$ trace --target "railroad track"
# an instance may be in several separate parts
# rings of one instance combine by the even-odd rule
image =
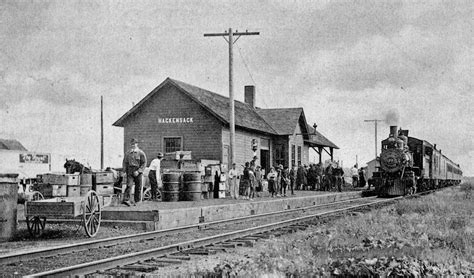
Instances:
[[[310,206],[267,213],[210,222],[200,223],[199,224],[148,232],[109,238],[53,247],[24,252],[20,252],[3,255],[0,256],[0,265],[10,264],[44,257],[48,257],[75,252],[79,252],[96,248],[102,248],[119,244],[123,244],[131,242],[144,241],[171,234],[193,230],[205,229],[214,226],[222,225],[222,224],[269,217],[277,215],[281,216],[302,211],[308,211],[357,202],[363,200],[370,200],[376,197],[369,197],[367,198],[356,198],[348,200]]]
[[[263,237],[267,237],[266,233],[287,233],[287,232],[305,228],[323,218],[350,211],[362,209],[372,206],[389,204],[404,197],[390,199],[376,200],[373,198],[364,198],[367,202],[342,208],[321,212],[286,220],[258,226],[214,235],[172,244],[119,256],[112,257],[91,262],[75,265],[35,274],[27,277],[44,277],[52,276],[61,277],[68,276],[85,275],[98,273],[102,274],[106,271],[117,268],[133,270],[157,268],[165,264],[178,263],[182,260],[186,260],[190,259],[189,254],[208,254],[224,248],[246,245],[251,246],[255,240]]]
[[[266,219],[272,216],[287,214],[290,218],[292,213],[307,213],[317,209],[327,209],[334,206],[341,206],[356,202],[365,202],[362,204],[310,215],[236,231],[205,237],[199,239],[181,242],[138,252],[129,251],[130,255],[118,256],[114,253],[109,255],[109,259],[101,260],[91,263],[78,261],[79,265],[35,274],[31,277],[46,276],[62,276],[92,273],[125,265],[129,268],[144,268],[136,265],[138,261],[145,262],[147,268],[151,268],[179,262],[190,259],[189,255],[183,257],[182,253],[191,253],[204,254],[224,248],[244,245],[251,246],[256,239],[268,236],[264,234],[281,228],[285,232],[305,228],[308,224],[303,223],[314,219],[318,219],[351,210],[355,210],[380,204],[381,205],[398,200],[403,197],[374,201],[375,197],[357,198],[349,200],[282,211],[218,221],[171,229],[144,233],[75,244],[71,246],[63,246],[30,252],[5,255],[0,257],[0,264],[13,264],[30,260],[35,258],[55,256],[73,251],[88,250],[95,248],[100,248],[97,252],[102,252],[111,246],[115,248],[119,245],[135,241],[148,241],[167,234],[174,234],[191,230],[212,230],[214,226],[229,224],[233,225],[240,222],[245,225],[247,220],[262,218]],[[41,269],[51,269],[59,266],[49,265]],[[414,195],[412,197],[430,193],[432,191]],[[48,261],[54,261],[54,258],[42,259]],[[300,226],[299,222],[303,222]]]

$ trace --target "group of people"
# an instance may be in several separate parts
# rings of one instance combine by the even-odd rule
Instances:
[[[335,187],[339,192],[342,191],[342,187],[344,184],[344,172],[342,168],[336,163],[330,162],[327,167],[324,167],[322,163],[313,164],[307,165],[302,165],[298,167],[295,166],[290,172],[291,181],[295,181],[294,185],[296,190],[315,190],[328,191]]]
[[[239,185],[237,182],[239,174],[234,163],[228,173],[228,180],[230,197],[234,199],[240,198],[251,200],[259,196],[259,192],[263,192],[263,181],[265,177],[268,182],[268,190],[271,197],[285,197],[289,194],[294,195],[294,190],[317,190],[328,191],[336,188],[340,193],[345,182],[343,177],[344,173],[343,169],[336,163],[330,162],[325,168],[322,163],[316,164],[295,166],[290,170],[288,166],[279,165],[270,168],[269,172],[265,175],[265,171],[256,163],[257,157],[255,156],[252,161],[245,163]],[[145,154],[142,150],[138,148],[138,142],[135,138],[130,141],[131,147],[129,151],[125,154],[123,162],[123,168],[127,177],[127,187],[124,196],[124,204],[131,206],[140,201],[142,176],[147,163],[147,159]],[[149,167],[150,171],[148,176],[150,181],[152,199],[156,199],[159,186],[161,183],[161,177],[160,170],[163,153],[158,153],[156,158],[152,160]],[[350,169],[353,180],[353,187],[364,186],[366,182],[364,169],[357,170],[357,165]]]
[[[366,172],[365,168],[363,167],[362,166],[359,170],[356,163],[350,170],[352,177],[352,184],[354,188],[357,187],[365,187],[367,183]],[[370,188],[370,183],[369,185],[369,190]]]
[[[268,184],[268,191],[271,197],[285,197],[290,194],[295,195],[294,190],[319,190],[328,191],[336,188],[340,193],[345,182],[343,176],[345,171],[336,163],[331,163],[325,168],[322,163],[307,165],[295,166],[290,170],[288,166],[279,165],[270,168],[269,172],[265,176],[265,171],[259,166],[255,164],[257,159],[255,156],[252,161],[245,163],[239,185],[237,182],[239,174],[234,163],[228,173],[230,197],[234,199],[238,198],[252,200],[263,190],[263,181],[266,177]]]

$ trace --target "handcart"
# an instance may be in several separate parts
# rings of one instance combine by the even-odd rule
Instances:
[[[94,237],[97,233],[99,229],[101,220],[101,210],[102,208],[99,197],[95,191],[91,190],[88,191],[86,196],[78,197],[57,197],[50,199],[43,199],[31,201],[27,201],[25,204],[25,214],[28,230],[31,236],[38,237],[42,234],[45,228],[47,218],[58,219],[68,219],[80,217],[86,233],[90,237]]]

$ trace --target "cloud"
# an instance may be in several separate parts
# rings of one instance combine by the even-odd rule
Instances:
[[[25,100],[43,100],[53,105],[68,106],[85,107],[90,104],[94,97],[93,93],[95,93],[90,83],[82,78],[80,74],[68,72],[61,68],[55,67],[45,71],[17,72],[7,72],[3,79],[4,83],[0,87],[0,96],[4,109],[9,102],[12,105]]]
[[[315,83],[339,89],[358,91],[368,88],[373,88],[379,83],[385,83],[399,87],[405,87],[420,83],[425,83],[442,74],[453,65],[455,58],[454,49],[446,42],[430,33],[424,32],[412,26],[407,26],[398,33],[390,37],[375,36],[362,39],[354,45],[342,46],[333,50],[322,50],[313,52],[311,56],[302,58],[299,65],[299,75],[306,76]]]

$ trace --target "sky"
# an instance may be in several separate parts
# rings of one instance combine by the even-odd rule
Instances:
[[[374,124],[363,120],[378,119],[378,145],[389,134],[389,125],[394,124],[410,130],[410,135],[437,144],[444,154],[461,165],[465,175],[474,175],[473,26],[473,3],[469,0],[455,1],[237,1],[11,1],[0,0],[0,138],[18,139],[29,151],[58,153],[86,163],[95,168],[100,168],[100,96],[104,97],[105,166],[120,166],[123,153],[123,129],[111,125],[135,104],[168,77],[228,96],[228,46],[222,37],[203,37],[204,33],[219,33],[229,30],[260,32],[260,36],[243,36],[234,45],[234,91],[236,99],[243,101],[245,85],[256,85],[257,106],[265,108],[303,107],[308,124],[317,123],[319,131],[341,148],[335,152],[335,158],[348,166],[358,161],[362,165],[375,157]]]

